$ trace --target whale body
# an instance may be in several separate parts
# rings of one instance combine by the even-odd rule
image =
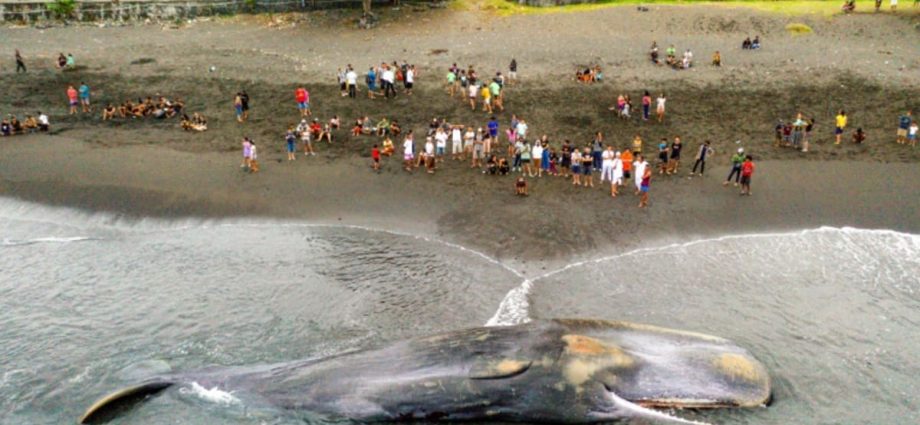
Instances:
[[[171,387],[194,385],[232,392],[236,397],[262,407],[301,412],[332,421],[378,422],[416,420],[477,420],[531,422],[589,423],[641,417],[665,422],[694,423],[655,409],[750,407],[766,406],[771,396],[770,378],[764,366],[744,349],[728,340],[713,336],[625,322],[576,319],[539,320],[517,326],[473,328],[395,342],[385,346],[331,356],[256,367],[226,367],[157,376],[107,395],[90,407],[80,419],[80,423],[103,423],[129,406]]]

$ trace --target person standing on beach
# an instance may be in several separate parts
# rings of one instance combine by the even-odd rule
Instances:
[[[374,67],[370,66],[368,72],[366,76],[366,81],[368,93],[368,99],[374,99],[375,95],[377,80],[377,73]]]
[[[700,167],[699,177],[702,177],[704,173],[706,160],[713,152],[710,141],[706,140],[701,146],[696,156],[696,160],[692,169],[690,176],[691,177],[695,174],[698,166]]]
[[[625,165],[620,152],[615,152],[613,162],[612,172],[611,189],[611,197],[618,197],[618,188],[623,185],[624,165]]]
[[[18,49],[15,49],[16,72],[17,74],[21,72],[25,73],[27,72],[26,67],[20,52]]]
[[[636,188],[635,195],[640,195],[641,191],[641,185],[645,172],[649,169],[649,165],[642,154],[637,154],[635,162],[633,163],[633,167],[635,171],[635,177],[634,181]]]
[[[656,111],[659,124],[663,121],[665,114],[665,110],[666,98],[664,93],[661,93],[656,100]]]
[[[608,144],[606,148],[601,154],[601,171],[600,182],[603,183],[606,181],[613,182],[613,162],[615,154],[613,147]],[[611,189],[611,193],[613,194],[615,190]]]
[[[377,144],[374,144],[371,151],[372,162],[372,166],[373,170],[379,173],[380,169],[380,151]]]
[[[910,128],[912,121],[912,111],[908,111],[899,118],[899,122],[897,132],[897,137],[896,141],[898,144],[902,144],[906,143],[907,139],[908,132]]]
[[[345,79],[347,87],[348,95],[351,98],[356,98],[357,81],[358,77],[352,66],[349,64],[345,75]]]
[[[741,168],[745,158],[743,148],[739,148],[736,154],[731,157],[731,161],[732,167],[730,173],[726,179],[723,183],[723,186],[727,186],[731,181],[734,176],[734,180],[735,178],[734,186],[738,187],[741,173]]]
[[[237,121],[241,124],[243,121],[243,110],[241,97],[240,93],[236,93],[233,103]]]
[[[309,92],[306,88],[300,87],[295,90],[295,99],[297,103],[300,113],[302,117],[311,116],[312,114],[310,107],[309,100],[310,102]]]
[[[242,113],[241,114],[241,118],[243,121],[248,120],[250,107],[250,98],[248,94],[245,90],[241,90],[239,94],[240,98],[241,108]]]
[[[310,155],[311,156],[315,156],[315,152],[312,143],[312,133],[309,125],[307,125],[305,120],[302,120],[301,125],[297,130],[300,134],[300,137],[303,144],[304,150],[304,156]]]
[[[840,110],[838,114],[835,118],[836,127],[835,128],[835,139],[836,137],[835,145],[839,145],[841,142],[841,138],[845,128],[847,124],[848,119],[845,110]]]
[[[391,93],[394,98],[398,95],[395,88],[395,73],[393,69],[388,66],[390,65],[384,65],[384,70],[381,78],[383,82],[384,90],[384,94],[385,98],[389,98]]]
[[[91,112],[90,103],[90,88],[85,82],[81,82],[81,84],[78,90],[79,94],[79,100],[82,107],[82,111],[85,113]]]
[[[404,145],[404,169],[408,172],[412,171],[414,156],[414,139],[413,132],[410,130],[407,134],[404,140],[403,147]]]
[[[670,158],[669,160],[667,174],[676,174],[679,167],[681,157],[682,145],[681,138],[678,136],[676,136],[670,148]]]
[[[651,96],[648,90],[645,90],[642,99],[641,99],[643,111],[643,121],[648,121],[650,116]]]
[[[243,159],[240,167],[245,169],[248,171],[250,167],[251,154],[252,146],[250,141],[248,137],[244,137],[242,141],[242,147]]]
[[[918,127],[920,127],[917,121],[913,121],[908,131],[908,142],[912,148],[916,146],[918,134]]]
[[[259,164],[257,158],[257,147],[255,143],[250,138],[250,145],[251,143],[250,152],[250,162],[249,160],[250,165],[249,169],[250,173],[255,173],[259,172]]]
[[[289,127],[285,135],[285,138],[287,150],[287,158],[289,162],[295,160],[296,138],[294,134],[294,127]]]
[[[582,184],[586,187],[594,188],[593,181],[593,156],[591,152],[589,147],[585,147],[582,156],[582,169],[583,179]]]
[[[741,195],[751,196],[751,180],[754,170],[754,165],[753,160],[751,155],[747,155],[741,167]]]
[[[592,142],[591,149],[592,165],[594,169],[601,170],[603,165],[602,160],[602,153],[604,149],[603,142],[603,134],[600,132],[596,132],[595,136]]]
[[[642,176],[637,175],[637,182],[639,182],[639,192],[641,196],[640,201],[638,205],[639,208],[644,208],[648,206],[650,183],[652,173],[649,167],[645,166],[643,172]],[[639,155],[639,161],[644,162],[642,155]]]
[[[664,174],[667,170],[669,161],[668,148],[666,138],[662,138],[658,146],[658,164],[659,174]]]
[[[76,89],[71,85],[70,85],[66,91],[68,99],[69,107],[69,114],[73,115],[77,113],[78,97],[78,93]]]
[[[509,82],[510,84],[514,84],[516,82],[518,65],[516,60],[517,59],[513,58],[512,59],[509,66]]]
[[[623,166],[623,176],[624,180],[629,180],[632,176],[632,171],[634,156],[630,149],[624,149],[621,154],[621,158]]]
[[[815,124],[815,118],[809,118],[805,127],[804,135],[802,145],[802,152],[808,152],[810,136],[814,128]]]
[[[405,74],[404,81],[406,94],[412,96],[412,90],[414,85],[414,81],[416,73],[415,65],[411,65],[407,67]]]

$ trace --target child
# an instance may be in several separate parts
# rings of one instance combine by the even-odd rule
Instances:
[[[395,148],[392,141],[389,137],[386,137],[383,141],[383,149],[382,154],[386,156],[391,156],[395,152]]]
[[[641,177],[640,190],[641,195],[640,200],[638,207],[640,208],[644,208],[648,206],[649,193],[650,185],[650,181],[652,173],[650,168],[644,166],[644,172]],[[640,162],[642,160],[641,155],[639,157]]]
[[[259,165],[257,159],[257,149],[256,145],[254,141],[250,140],[251,147],[250,150],[250,159],[249,163],[250,167],[249,166],[250,173],[255,173],[259,172]]]
[[[371,151],[371,155],[373,163],[372,166],[373,170],[379,173],[380,169],[380,151],[377,144],[374,144]]]
[[[296,138],[294,134],[293,127],[289,127],[289,128],[285,135],[285,139],[287,148],[287,157],[288,161],[295,160],[295,148]]]
[[[527,183],[523,176],[519,176],[515,184],[515,191],[516,195],[521,196],[528,196]]]
[[[908,136],[908,143],[913,147],[917,146],[916,145],[918,134],[918,124],[915,120],[911,125],[909,129]]]
[[[752,175],[754,171],[754,165],[751,155],[747,155],[741,167],[741,185],[742,189],[740,194],[750,196],[751,194],[751,187],[750,189]]]

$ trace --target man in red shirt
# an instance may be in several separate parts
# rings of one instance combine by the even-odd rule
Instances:
[[[751,155],[747,155],[741,167],[741,195],[746,195],[750,196],[751,194],[750,184],[752,175],[755,167]]]

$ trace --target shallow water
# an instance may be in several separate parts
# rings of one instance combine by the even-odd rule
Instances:
[[[517,272],[477,252],[421,235],[404,235],[354,227],[320,226],[265,221],[218,222],[127,220],[0,199],[0,359],[0,424],[71,424],[99,395],[169,367],[182,371],[208,365],[249,365],[331,354],[393,339],[485,324],[508,324],[534,317],[576,316],[636,321],[715,334],[735,340],[765,362],[774,380],[776,402],[767,409],[703,414],[682,411],[679,415],[721,423],[768,424],[811,423],[918,423],[920,399],[917,326],[920,321],[920,237],[890,232],[847,229],[819,229],[787,234],[738,236],[653,247],[581,264],[526,281]],[[119,419],[114,423],[276,424],[301,420],[253,411],[226,392],[191,387],[167,392]]]

